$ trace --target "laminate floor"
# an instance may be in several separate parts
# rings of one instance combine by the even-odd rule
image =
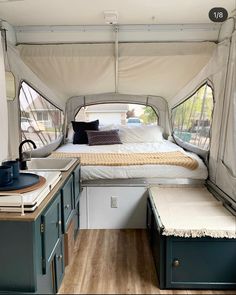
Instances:
[[[170,290],[159,290],[158,283],[154,263],[148,241],[146,230],[80,230],[78,238],[76,242],[74,257],[73,262],[67,267],[63,282],[59,292],[61,294],[236,294],[236,291],[218,291]]]

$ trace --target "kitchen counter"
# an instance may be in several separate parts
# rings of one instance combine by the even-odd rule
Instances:
[[[38,217],[43,211],[54,197],[58,191],[62,188],[65,183],[70,176],[72,172],[79,164],[79,160],[77,160],[71,167],[68,171],[62,172],[61,173],[62,176],[60,180],[41,203],[35,211],[31,213],[26,213],[22,216],[20,212],[15,213],[11,212],[8,213],[4,212],[0,212],[0,221],[27,221],[33,221],[37,219]]]

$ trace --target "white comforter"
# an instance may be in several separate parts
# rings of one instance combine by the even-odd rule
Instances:
[[[195,154],[185,152],[182,148],[171,142],[163,139],[163,142],[151,143],[128,143],[112,145],[93,146],[83,145],[75,145],[71,143],[66,144],[57,149],[58,152],[75,153],[125,153],[160,152],[181,151],[187,155],[197,160],[200,166],[195,170],[191,170],[183,167],[168,165],[145,165],[123,166],[82,166],[81,173],[82,180],[105,179],[143,178],[147,179],[152,178],[177,178],[200,179],[206,179],[208,175],[207,169],[202,160]]]

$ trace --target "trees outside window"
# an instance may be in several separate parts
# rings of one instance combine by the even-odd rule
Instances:
[[[172,110],[172,119],[173,135],[181,139],[182,140],[198,147],[205,150],[209,150],[210,138],[210,133],[212,120],[213,104],[213,93],[212,88],[207,84],[205,84],[200,88],[190,97]]]

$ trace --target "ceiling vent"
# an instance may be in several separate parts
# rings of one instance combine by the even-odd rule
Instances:
[[[117,24],[118,22],[118,13],[117,11],[107,10],[108,11],[104,11],[104,15],[105,23],[107,24],[114,25],[112,24]]]

